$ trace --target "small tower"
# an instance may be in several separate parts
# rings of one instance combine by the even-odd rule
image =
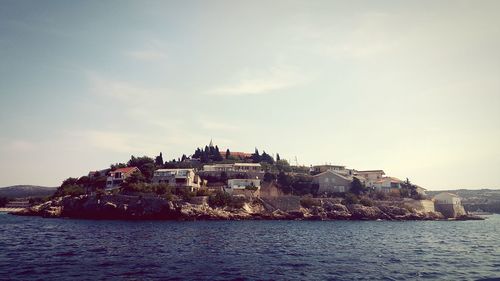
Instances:
[[[214,147],[212,139],[211,138],[209,145],[209,147]]]

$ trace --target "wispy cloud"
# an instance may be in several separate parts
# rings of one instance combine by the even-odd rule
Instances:
[[[306,80],[304,76],[299,73],[294,67],[278,66],[258,73],[255,72],[245,71],[236,79],[234,79],[239,81],[223,86],[217,87],[207,92],[210,95],[219,95],[234,96],[267,94],[295,86],[302,83]]]

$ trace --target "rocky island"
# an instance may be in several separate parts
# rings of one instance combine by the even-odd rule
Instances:
[[[162,153],[154,159],[147,157],[133,157],[126,163],[113,164],[110,168],[92,171],[86,176],[66,179],[52,196],[14,214],[53,217],[142,220],[147,219],[176,220],[260,220],[264,219],[311,220],[409,220],[480,219],[466,214],[459,197],[450,193],[441,193],[430,199],[425,193],[425,189],[410,182],[386,176],[383,170],[356,170],[337,165],[295,166],[280,158],[279,153],[274,157],[264,152],[260,154],[256,148],[255,153],[232,152],[228,149],[223,153],[212,142],[203,149],[199,148],[192,155],[164,162]]]

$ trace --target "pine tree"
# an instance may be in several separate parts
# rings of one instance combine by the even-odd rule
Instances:
[[[162,152],[160,152],[160,155],[155,158],[155,165],[158,166],[163,166],[164,163],[162,155]]]
[[[255,148],[255,151],[253,155],[252,153],[252,159],[254,163],[260,163],[261,159],[260,155],[257,148]]]
[[[276,161],[280,161],[280,159],[281,161],[280,156],[278,152],[276,156]]]
[[[228,159],[229,159],[230,155],[230,150],[228,149],[227,148],[225,158]]]

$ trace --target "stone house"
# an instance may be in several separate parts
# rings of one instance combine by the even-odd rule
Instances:
[[[318,184],[319,188],[318,189],[318,194],[331,193],[337,192],[344,193],[349,191],[352,180],[352,178],[330,170],[324,172],[313,176],[313,183]]]
[[[441,212],[445,217],[450,218],[455,218],[461,216],[466,215],[466,212],[462,204],[459,196],[448,192],[443,192],[438,194],[433,198],[435,206],[436,211]]]

